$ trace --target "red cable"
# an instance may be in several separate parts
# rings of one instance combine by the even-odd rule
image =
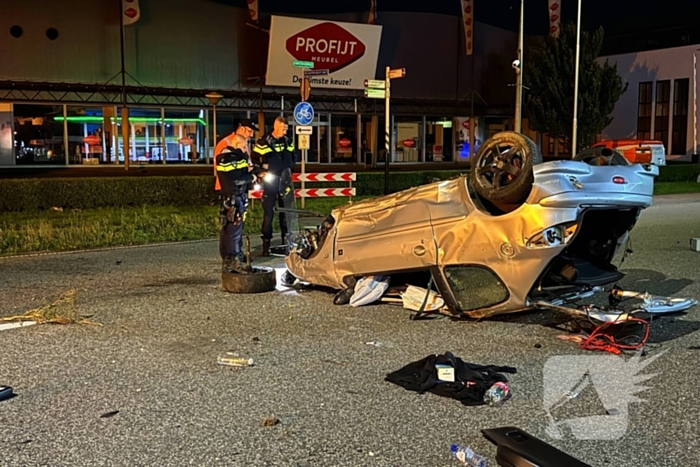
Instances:
[[[630,317],[626,321],[605,323],[595,328],[591,334],[583,341],[578,344],[580,348],[586,350],[597,350],[609,352],[618,355],[624,350],[639,350],[645,345],[649,337],[650,331],[650,326],[648,322],[639,318]],[[638,344],[634,345],[623,344],[616,341],[612,335],[604,332],[606,328],[616,325],[629,323],[630,322],[636,322],[645,326],[645,333],[643,338]]]

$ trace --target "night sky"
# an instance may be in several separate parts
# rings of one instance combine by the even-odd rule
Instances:
[[[584,29],[588,30],[603,26],[608,37],[665,29],[674,27],[696,25],[700,28],[700,0],[582,0],[582,24]],[[370,0],[258,0],[262,15],[273,13],[277,14],[315,12],[319,14],[369,10]],[[512,30],[518,28],[520,0],[474,0],[475,20]],[[381,11],[415,11],[457,15],[461,15],[460,0],[427,0],[423,1],[397,0],[377,0],[378,18],[381,24]],[[547,0],[525,0],[525,33],[542,35],[547,33],[549,27],[548,20]],[[576,22],[577,0],[562,0],[562,21]],[[209,0],[223,3],[246,7],[246,0]]]

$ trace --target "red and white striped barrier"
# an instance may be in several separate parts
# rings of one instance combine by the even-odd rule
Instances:
[[[299,182],[303,181],[308,182],[329,182],[338,181],[340,182],[345,181],[349,182],[352,181],[356,181],[356,173],[308,173],[304,174],[294,173],[293,176],[293,182]]]
[[[295,198],[306,198],[329,197],[348,197],[355,196],[356,194],[355,188],[336,188],[320,189],[295,189]],[[248,193],[249,198],[258,199],[262,199],[263,191],[261,190],[255,190]]]

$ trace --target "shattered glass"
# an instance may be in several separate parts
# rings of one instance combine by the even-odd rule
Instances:
[[[445,275],[448,283],[459,306],[460,310],[466,311],[493,306],[504,301],[508,298],[508,292],[505,286],[494,273],[484,268],[471,266],[451,266],[445,268]]]

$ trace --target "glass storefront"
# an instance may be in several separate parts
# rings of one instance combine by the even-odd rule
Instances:
[[[8,157],[3,156],[0,165],[99,165],[124,164],[124,155],[121,110],[119,106],[103,106],[7,104],[0,111],[0,117],[10,120],[4,127],[8,142]],[[139,107],[129,109],[129,146],[126,152],[131,164],[210,164],[212,160],[213,108],[181,108]],[[386,154],[384,115],[318,112],[315,116],[314,127],[306,163],[382,165]],[[431,117],[398,115],[393,117],[393,163],[464,162],[469,155],[469,143],[460,129],[464,119],[456,117]],[[258,111],[217,109],[216,141],[234,132],[242,119],[249,118],[258,124]],[[265,112],[263,133],[272,129],[275,118],[283,116],[290,122],[288,134],[296,139],[292,113],[288,110],[283,112]],[[483,129],[485,133],[494,130],[490,121]]]
[[[415,163],[423,161],[423,122],[421,117],[410,117],[396,116],[394,120],[394,147],[393,162],[406,162]]]
[[[15,165],[53,165],[66,163],[65,154],[64,129],[63,124],[54,118],[63,116],[63,105],[58,105],[15,104],[13,108]]]
[[[358,159],[358,138],[357,117],[354,115],[331,115],[331,132],[332,136],[331,145],[331,163],[343,163],[350,164],[355,163]]]
[[[453,161],[453,122],[451,118],[446,117],[444,118],[428,118],[426,121],[426,154],[425,161],[430,162]]]

